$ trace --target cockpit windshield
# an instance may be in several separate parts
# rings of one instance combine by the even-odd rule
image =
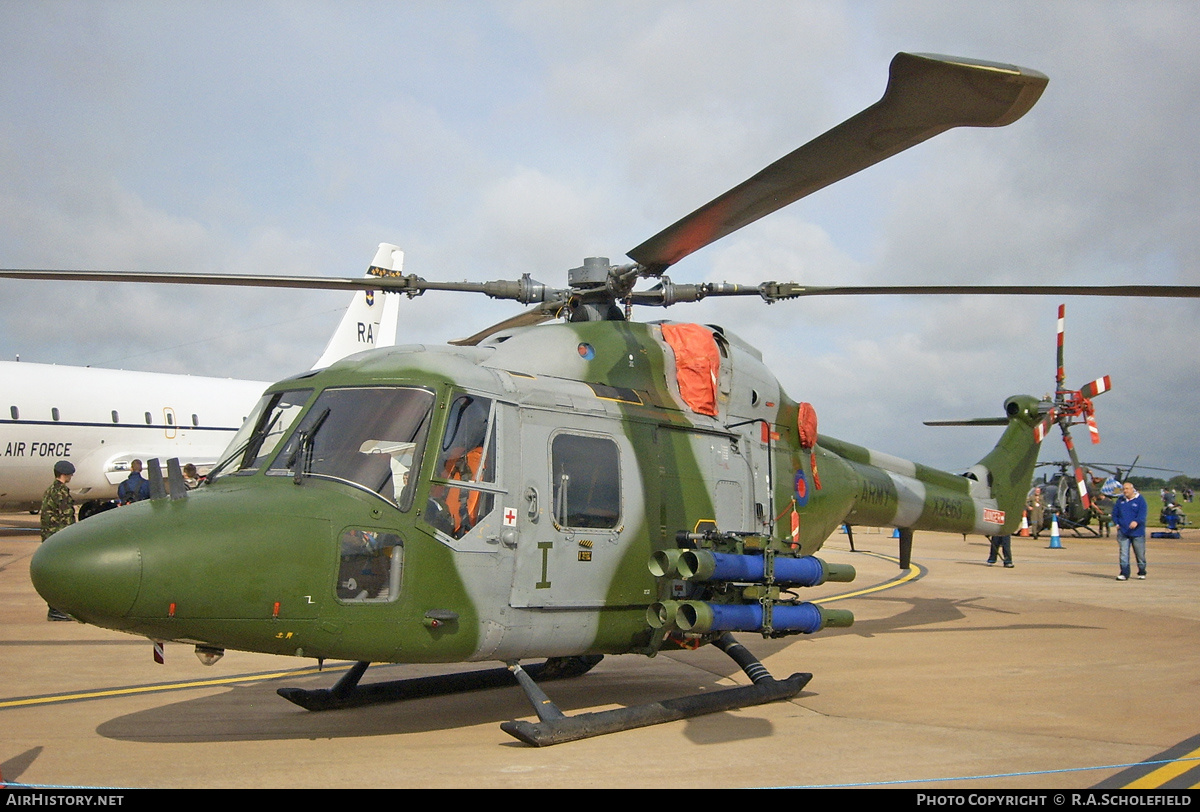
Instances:
[[[405,510],[410,507],[422,448],[429,425],[434,396],[430,390],[408,387],[329,388],[320,394],[294,432],[280,448],[268,470],[269,475],[313,476],[349,482],[374,492]]]
[[[301,389],[267,394],[261,399],[235,435],[218,463],[208,474],[207,480],[211,482],[221,475],[235,473],[251,473],[258,470],[274,451],[280,441],[291,429],[294,422],[312,394],[313,389]]]

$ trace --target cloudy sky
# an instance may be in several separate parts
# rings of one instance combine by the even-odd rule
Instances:
[[[934,52],[1013,63],[1047,73],[1051,84],[1030,114],[1006,129],[956,129],[795,204],[683,260],[670,271],[676,282],[794,280],[802,283],[1200,284],[1200,6],[1193,2],[766,2],[421,2],[39,2],[0,3],[0,267],[346,275],[363,273],[380,241],[404,247],[407,271],[443,280],[518,278],[524,272],[555,286],[588,255],[612,258],[879,98],[896,51]],[[921,420],[996,415],[1007,395],[1054,389],[1056,305],[1067,303],[1066,372],[1071,387],[1110,373],[1115,389],[1096,400],[1102,445],[1091,448],[1081,427],[1074,433],[1086,459],[1200,472],[1195,393],[1200,386],[1200,303],[1192,301],[1005,297],[831,298],[780,303],[716,300],[637,316],[720,323],[760,347],[792,397],[814,403],[824,433],[951,470],[963,470],[995,443],[997,429],[924,427]],[[0,282],[0,358],[272,380],[312,366],[346,303],[346,294]],[[400,343],[446,341],[512,315],[516,306],[449,293],[403,302]],[[1062,443],[1052,438],[1041,459],[1062,459]]]

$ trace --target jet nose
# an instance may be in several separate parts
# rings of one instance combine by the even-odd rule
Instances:
[[[111,621],[122,618],[130,611],[139,592],[142,570],[140,548],[126,538],[116,538],[104,533],[89,532],[77,524],[58,532],[44,542],[35,553],[30,562],[30,574],[34,587],[49,605],[80,620],[102,626],[112,625]]]

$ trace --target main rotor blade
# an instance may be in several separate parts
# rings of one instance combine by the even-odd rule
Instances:
[[[1168,298],[1200,298],[1200,286],[1188,285],[910,285],[809,286],[796,283],[768,282],[757,286],[726,283],[707,283],[692,286],[674,285],[678,290],[693,288],[698,292],[689,299],[681,292],[676,293],[675,301],[696,300],[711,296],[760,296],[770,302],[808,296],[848,295],[975,295],[1084,296]]]
[[[121,271],[10,269],[0,269],[0,278],[53,281],[120,282],[197,285],[266,287],[336,290],[381,289],[398,289],[404,291],[409,289],[406,277],[397,277],[391,280],[380,278],[347,278],[292,276],[182,273],[161,273]]]
[[[555,312],[562,307],[562,303],[536,305],[519,314],[492,325],[468,337],[448,341],[449,344],[457,346],[475,346],[494,334],[504,330],[521,327],[534,326],[555,318]]]
[[[492,298],[514,300],[526,303],[549,301],[563,298],[563,293],[530,279],[477,282],[432,282],[414,275],[390,275],[349,278],[306,276],[211,274],[193,273],[159,273],[128,271],[61,270],[0,269],[0,278],[54,281],[114,282],[308,289],[313,290],[382,290],[415,296],[427,291],[442,291],[483,293]]]
[[[923,421],[923,424],[929,426],[1006,426],[1009,422],[1007,417],[996,417],[992,418],[972,418],[952,420],[931,420]]]
[[[899,53],[891,61],[889,81],[883,97],[875,104],[794,151],[633,249],[627,256],[653,271],[661,271],[689,254],[797,200],[951,128],[962,126],[1004,126],[1020,118],[1039,98],[1049,79],[1039,72],[1014,66],[935,55]]]
[[[553,303],[565,298],[566,293],[529,280],[478,282],[432,282],[415,276],[338,278],[334,277],[142,272],[126,271],[6,269],[0,269],[0,278],[52,281],[115,282],[335,290],[381,290],[416,295],[428,290],[484,293],[492,298],[517,300],[524,303],[545,302]],[[884,286],[810,286],[793,283],[768,282],[757,286],[725,283],[707,283],[699,285],[674,285],[674,298],[664,303],[662,292],[649,291],[635,292],[636,303],[647,305],[699,300],[711,296],[759,296],[771,302],[807,296],[845,295],[1030,295],[1186,298],[1200,298],[1200,286],[1174,285],[900,285]]]

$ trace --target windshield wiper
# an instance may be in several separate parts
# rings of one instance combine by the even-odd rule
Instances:
[[[206,480],[210,482],[215,478],[236,459],[241,459],[241,467],[245,466],[248,457],[255,456],[248,450],[253,446],[255,455],[266,437],[281,417],[281,412],[276,412],[267,425],[255,431],[238,447],[215,465],[206,476]]]
[[[313,422],[310,428],[298,431],[298,442],[296,448],[288,461],[288,467],[293,469],[294,482],[299,485],[305,476],[309,474],[311,468],[313,447],[316,435],[331,412],[330,407],[326,407]]]

